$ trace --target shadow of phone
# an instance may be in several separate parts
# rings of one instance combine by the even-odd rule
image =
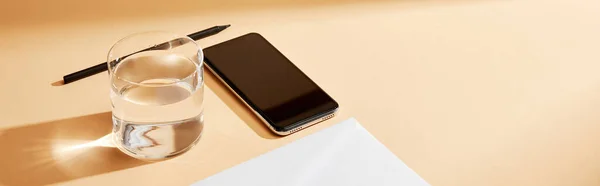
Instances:
[[[275,134],[268,129],[265,125],[242,101],[238,99],[236,95],[229,90],[213,73],[206,69],[204,75],[206,85],[241,119],[258,135],[263,138],[268,139],[276,139],[282,137]]]
[[[29,125],[22,127],[0,130],[0,185],[45,185],[63,182],[85,177],[139,166],[150,163],[132,158],[124,154],[114,147],[111,139],[112,121],[110,112],[96,114]]]

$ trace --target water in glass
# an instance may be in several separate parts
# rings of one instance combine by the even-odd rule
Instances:
[[[202,66],[187,57],[167,52],[154,51],[131,56],[119,62],[111,75],[111,98],[113,109],[113,133],[117,147],[124,152],[137,158],[150,160],[166,158],[180,154],[190,149],[199,139],[203,130],[203,75]]]

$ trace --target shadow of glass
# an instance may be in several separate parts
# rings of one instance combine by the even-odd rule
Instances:
[[[265,125],[253,112],[226,87],[212,72],[206,70],[204,74],[205,81],[206,85],[241,119],[258,135],[263,138],[268,139],[276,139],[281,137],[271,132]]]
[[[113,147],[110,134],[112,129],[111,112],[96,114],[30,125],[18,128],[0,130],[0,146],[2,153],[0,160],[0,185],[45,185],[63,182],[80,178],[139,166],[152,162],[146,162],[129,157]]]

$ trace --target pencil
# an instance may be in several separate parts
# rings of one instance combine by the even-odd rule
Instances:
[[[63,76],[63,83],[66,84],[85,78],[94,75],[108,70],[107,61],[93,66],[76,72]],[[221,26],[216,26],[203,30],[187,35],[189,37],[194,40],[199,40],[216,34],[224,30],[231,25],[219,25]],[[151,50],[155,47],[151,47],[138,52],[144,51]],[[155,46],[161,46],[160,45]]]

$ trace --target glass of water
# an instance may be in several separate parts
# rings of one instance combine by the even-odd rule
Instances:
[[[167,32],[156,31],[133,34],[118,41],[110,50],[108,54],[108,63],[110,82],[110,96],[112,104],[113,130],[114,142],[121,151],[135,158],[147,160],[158,160],[175,156],[184,153],[193,147],[200,139],[203,129],[203,56],[202,49],[191,38]]]

